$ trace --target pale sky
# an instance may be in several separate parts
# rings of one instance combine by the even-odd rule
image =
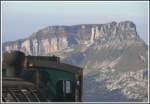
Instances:
[[[134,22],[135,23],[137,27],[137,31],[142,39],[147,43],[148,43],[148,2],[120,2],[122,1],[117,2],[113,2],[109,1],[105,2],[65,2],[40,2],[27,1],[22,2],[20,1],[14,2],[2,2],[1,6],[2,6],[2,42],[15,40],[17,39],[24,38],[29,36],[34,32],[38,31],[38,30],[47,26],[56,25],[65,25],[86,24],[97,24],[106,23],[114,21],[118,22],[123,21],[129,20]]]

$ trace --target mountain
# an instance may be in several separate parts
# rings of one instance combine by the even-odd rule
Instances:
[[[69,26],[50,26],[33,33],[31,36],[24,39],[8,42],[3,43],[2,48],[3,52],[13,50],[20,50],[24,52],[28,55],[44,55],[48,56],[53,54],[59,56],[62,62],[71,64],[79,66],[84,68],[84,77],[83,100],[86,101],[148,101],[148,46],[144,42],[139,36],[136,30],[136,25],[131,21],[124,21],[119,23],[112,21],[114,22],[103,24],[85,24]]]

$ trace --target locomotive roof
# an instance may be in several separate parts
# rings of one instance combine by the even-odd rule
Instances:
[[[52,69],[50,68],[58,70],[65,71],[78,74],[82,74],[83,69],[80,67],[64,63],[61,63],[59,60],[55,61],[48,59],[51,57],[43,56],[26,56],[29,64],[30,64],[34,67],[31,68],[46,68],[50,69],[48,68]]]

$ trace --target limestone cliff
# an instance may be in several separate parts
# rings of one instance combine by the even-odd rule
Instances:
[[[138,39],[138,36],[136,32],[136,29],[135,24],[129,21],[124,21],[126,22],[121,22],[119,23],[113,22],[105,24],[85,24],[81,25],[65,26],[50,26],[40,30],[34,33],[29,37],[22,40],[19,40],[11,42],[11,45],[10,42],[3,43],[3,53],[4,51],[15,50],[19,50],[23,51],[28,54],[35,55],[47,55],[54,52],[60,51],[66,48],[79,44],[91,44],[96,40],[101,39],[101,41],[112,40],[117,39],[121,41],[124,40]],[[17,42],[20,41],[19,43]]]
[[[136,26],[133,22],[129,21],[124,21],[119,23],[115,22],[108,23],[104,24],[85,24],[69,26],[50,26],[33,33],[31,36],[24,39],[10,42],[3,43],[3,52],[13,50],[21,50],[27,54],[34,55],[47,55],[47,56],[52,54],[56,55],[60,57],[62,62],[80,66],[84,68],[84,83],[83,88],[84,86],[83,100],[86,101],[123,101],[121,102],[128,101],[148,101],[148,93],[147,95],[148,89],[148,73],[147,75],[148,69],[148,46],[144,42],[139,36],[136,30]]]

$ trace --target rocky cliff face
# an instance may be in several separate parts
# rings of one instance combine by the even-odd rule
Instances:
[[[18,40],[13,42],[7,42],[3,44],[3,51],[16,50],[20,50],[26,53],[26,54],[35,55],[46,55],[50,53],[58,51],[68,47],[68,43],[66,33],[64,32],[64,28],[60,26],[58,27],[48,27],[44,29],[40,30],[37,32],[32,34],[31,37],[29,37],[25,39],[21,40],[22,41]],[[19,43],[16,41],[20,41],[20,42]]]
[[[139,36],[136,30],[136,27],[134,23],[130,21],[119,22],[121,23],[114,22],[103,24],[87,24],[68,26],[50,26],[40,30],[34,33],[29,37],[21,40],[10,42],[3,43],[3,51],[17,50],[21,50],[27,54],[34,55],[49,55],[53,54],[61,57],[62,62],[76,65],[80,66],[84,68],[84,91],[83,100],[86,101],[147,101],[148,97],[147,91],[148,73],[147,75],[148,65],[148,47],[144,42]]]
[[[46,55],[53,52],[60,51],[66,48],[79,44],[91,44],[95,42],[97,40],[101,40],[99,41],[103,42],[111,40],[116,40],[116,39],[120,41],[125,40],[134,40],[138,39],[138,36],[136,32],[136,28],[134,24],[132,22],[128,21],[119,23],[114,22],[106,24],[92,24],[68,26],[50,26],[40,30],[39,31],[34,33],[29,37],[25,39],[12,42],[7,42],[3,44],[3,51],[16,50],[21,50],[27,53],[27,54],[36,55]]]

